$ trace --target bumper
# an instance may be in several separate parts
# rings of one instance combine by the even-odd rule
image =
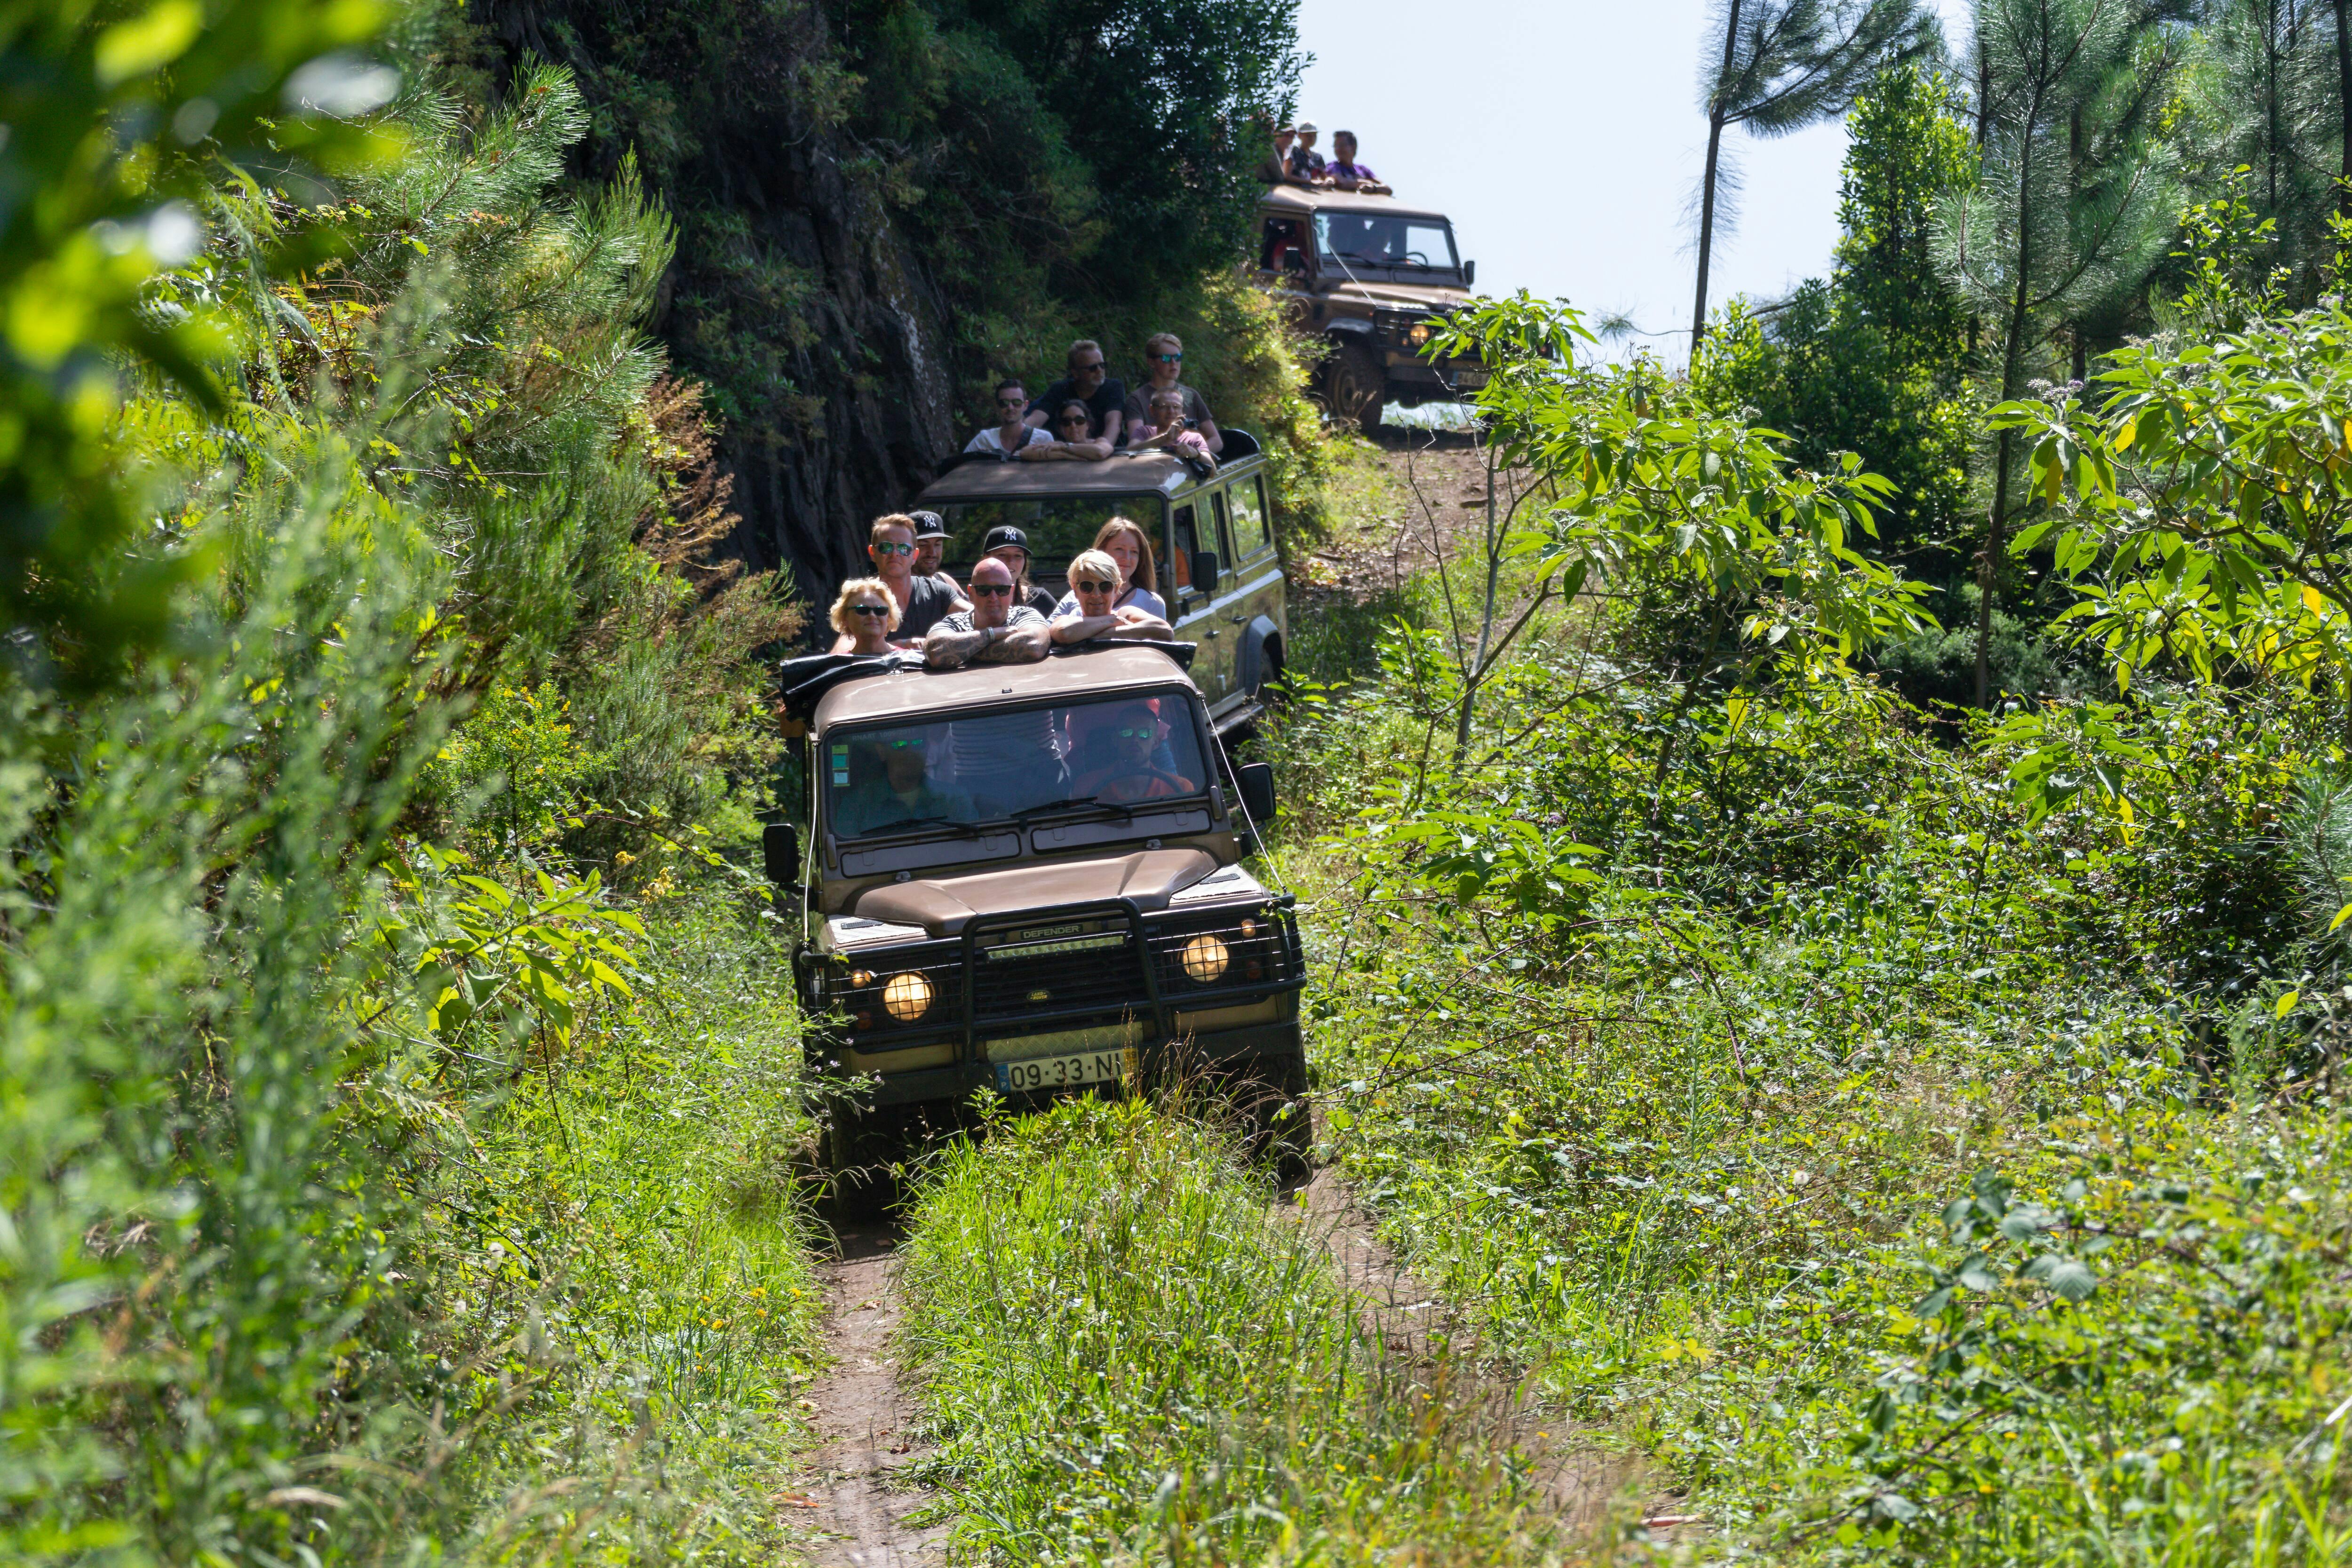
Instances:
[[[1304,1058],[1300,1024],[1294,1018],[1278,1023],[1204,1033],[1187,1038],[1136,1047],[1135,1062],[1141,1084],[1149,1086],[1196,1077],[1223,1077],[1267,1064],[1283,1069]],[[981,1088],[995,1089],[998,1079],[992,1063],[973,1062],[888,1073],[863,1079],[858,1102],[875,1109],[964,1101]],[[1044,1089],[1008,1096],[1016,1105],[1041,1102],[1067,1090]]]
[[[1452,399],[1461,395],[1477,391],[1485,385],[1487,378],[1485,367],[1469,361],[1451,361],[1435,365],[1404,352],[1391,350],[1387,355],[1386,377],[1391,401]]]

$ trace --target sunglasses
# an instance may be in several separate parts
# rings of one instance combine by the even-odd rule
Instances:
[[[885,605],[866,604],[858,604],[847,606],[852,614],[877,617],[887,617],[890,609]]]
[[[886,748],[892,751],[901,751],[919,750],[924,747],[927,742],[921,738],[899,738],[888,740],[883,742]]]
[[[1111,731],[1116,738],[1133,740],[1147,740],[1156,738],[1156,729],[1151,727],[1138,728],[1132,727],[1118,727]]]
[[[970,591],[976,596],[995,597],[1009,595],[1013,591],[1012,584],[972,584]]]
[[[1097,581],[1081,580],[1073,584],[1077,592],[1109,593],[1117,586],[1113,584]]]
[[[1103,362],[1098,360],[1091,363],[1072,367],[1072,374],[1078,375],[1097,374],[1102,373],[1105,367]]]
[[[886,542],[870,546],[876,553],[885,555],[910,555],[916,548],[911,542]]]
[[[1156,363],[1181,363],[1184,355],[1181,352],[1173,353],[1163,353],[1150,356]]]
[[[1057,424],[1062,426],[1075,426],[1084,427],[1090,423],[1089,417],[1083,416],[1067,416],[1060,419]]]
[[[1000,396],[995,401],[999,406],[1013,407],[1024,406],[1027,400],[1024,396],[1016,395]]]

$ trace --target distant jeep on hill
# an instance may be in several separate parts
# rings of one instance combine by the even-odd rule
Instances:
[[[1286,304],[1298,329],[1325,338],[1331,349],[1318,374],[1318,389],[1333,416],[1356,422],[1368,435],[1378,429],[1384,405],[1456,400],[1486,384],[1486,370],[1474,359],[1425,360],[1420,353],[1438,320],[1465,303],[1475,279],[1475,262],[1460,258],[1447,217],[1386,195],[1284,185],[1269,188],[1259,204],[1258,280]]]

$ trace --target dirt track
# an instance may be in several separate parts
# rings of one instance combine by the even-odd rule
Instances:
[[[877,1225],[846,1230],[838,1237],[839,1258],[822,1268],[828,1288],[826,1342],[834,1367],[809,1393],[824,1443],[812,1457],[811,1491],[819,1504],[818,1522],[835,1537],[818,1551],[815,1561],[831,1568],[930,1568],[943,1561],[944,1524],[918,1528],[905,1523],[906,1516],[931,1500],[931,1492],[898,1482],[894,1473],[921,1458],[925,1451],[916,1439],[917,1414],[889,1362],[889,1339],[899,1320],[894,1229]]]

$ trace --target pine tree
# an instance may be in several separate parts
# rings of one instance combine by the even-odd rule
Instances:
[[[1712,245],[1717,228],[1729,229],[1736,175],[1723,154],[1725,129],[1743,125],[1756,135],[1783,135],[1845,112],[1858,89],[1885,64],[1926,53],[1939,41],[1933,22],[1915,0],[1719,0],[1717,27],[1707,47],[1702,84],[1709,135],[1698,196],[1697,261],[1692,344],[1695,356],[1705,331]]]
[[[2340,172],[2345,122],[2338,100],[2337,38],[2333,16],[2320,0],[2230,0],[2207,34],[2216,79],[2213,102],[2231,118],[2222,166],[2244,165],[2252,175],[2249,193],[2261,215],[2276,222],[2282,261],[2309,281],[2330,249],[2326,219],[2337,202],[2334,184]]]
[[[1946,278],[1981,320],[1990,392],[2000,401],[2015,399],[2037,372],[2055,368],[2058,340],[2079,356],[2088,327],[2138,291],[2165,253],[2179,205],[2172,167],[2153,135],[2168,87],[2190,43],[2136,0],[1982,0],[1977,17],[1985,89],[1979,110],[1984,132],[1978,182],[1943,203],[1937,256]],[[1991,621],[2004,531],[2011,519],[2013,435],[2004,429],[1996,440],[1985,546],[1978,558],[1979,609],[1976,689],[1979,706],[1989,699]]]

